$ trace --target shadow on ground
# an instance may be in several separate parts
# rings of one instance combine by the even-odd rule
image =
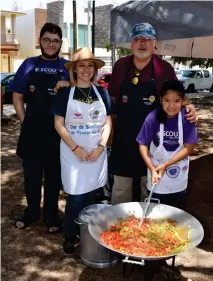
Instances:
[[[78,252],[73,258],[68,257],[64,255],[61,248],[61,244],[63,240],[63,234],[57,234],[53,236],[47,234],[45,226],[42,221],[24,230],[19,230],[14,227],[14,216],[20,213],[26,204],[23,191],[23,180],[21,162],[15,154],[16,145],[20,127],[14,115],[13,117],[2,120],[2,172],[1,176],[2,190],[2,280],[5,281],[72,281],[99,281],[103,280],[108,281],[114,280],[118,281],[123,280],[121,264],[111,269],[92,269],[87,267],[81,263]],[[182,274],[182,281],[189,279],[196,281],[208,281],[213,280],[213,214],[212,210],[213,202],[213,155],[211,151],[213,147],[213,141],[211,131],[213,127],[213,114],[212,107],[206,106],[199,106],[200,120],[198,127],[200,142],[192,158],[189,177],[189,184],[187,202],[187,211],[199,219],[203,226],[205,231],[205,236],[203,241],[198,248],[178,256],[176,263]],[[141,270],[138,266],[126,280],[139,280],[142,275]],[[60,203],[61,213],[64,209],[64,194],[61,192]],[[162,276],[158,276],[156,280],[160,281],[164,280]]]

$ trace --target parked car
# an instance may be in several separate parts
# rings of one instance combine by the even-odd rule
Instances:
[[[98,77],[96,82],[102,86],[104,88],[108,89],[108,84],[110,80],[111,76],[111,73],[100,73],[102,74],[98,74]]]
[[[208,70],[196,69],[186,69],[182,70],[176,70],[176,75],[178,79],[179,80],[183,83],[185,90],[192,93],[197,91],[198,90],[208,90],[213,91],[213,77],[209,71]]]
[[[3,97],[2,97],[4,105],[5,104],[12,104],[12,95],[11,84],[14,78],[15,74],[16,73],[10,72],[12,73],[2,73],[0,74],[1,84],[1,92]]]

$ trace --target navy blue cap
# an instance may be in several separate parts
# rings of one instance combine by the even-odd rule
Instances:
[[[150,39],[154,39],[156,36],[156,32],[154,28],[151,24],[147,23],[138,23],[140,24],[136,24],[133,28],[130,35],[131,36],[131,40],[132,40],[137,37],[145,37]]]

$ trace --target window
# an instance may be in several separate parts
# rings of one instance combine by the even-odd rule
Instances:
[[[67,38],[67,23],[63,23],[62,37],[65,38]]]
[[[179,70],[179,75],[183,76],[184,77],[190,78],[194,78],[196,74],[196,71],[190,70],[181,70],[180,72]]]
[[[84,47],[88,45],[87,35],[88,35],[87,25],[80,25],[79,23],[78,28],[78,46],[79,48]]]
[[[14,75],[10,76],[9,77],[4,79],[1,83],[2,86],[6,86],[10,85],[14,78]]]
[[[199,78],[203,78],[203,75],[201,71],[197,71],[196,77]]]
[[[210,77],[209,72],[210,71],[203,70],[204,76],[205,78],[209,78]]]
[[[83,25],[79,24],[78,27],[78,32],[77,36],[78,36],[77,40],[78,48],[84,47],[88,46],[88,34],[87,25]],[[74,47],[73,38],[74,28],[73,23],[70,23],[69,29],[66,23],[64,23],[63,32],[63,37],[66,38],[68,37],[68,33],[69,31],[70,46],[68,46],[72,48]],[[66,24],[66,29],[65,27]],[[92,33],[92,28],[91,31]]]
[[[73,48],[74,47],[73,40],[73,23],[70,23],[70,47]]]

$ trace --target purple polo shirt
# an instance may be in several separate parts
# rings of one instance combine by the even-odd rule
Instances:
[[[147,146],[153,141],[156,146],[160,145],[159,144],[159,139],[160,123],[157,118],[157,114],[158,110],[153,110],[147,117],[140,131],[136,140],[139,144]],[[178,140],[179,136],[178,131],[178,115],[174,116],[176,117],[168,118],[164,125],[164,132],[163,145],[167,151],[175,151],[179,145]],[[197,133],[196,126],[188,121],[185,116],[186,112],[185,109],[182,109],[183,133],[183,143],[193,144],[197,144]]]

